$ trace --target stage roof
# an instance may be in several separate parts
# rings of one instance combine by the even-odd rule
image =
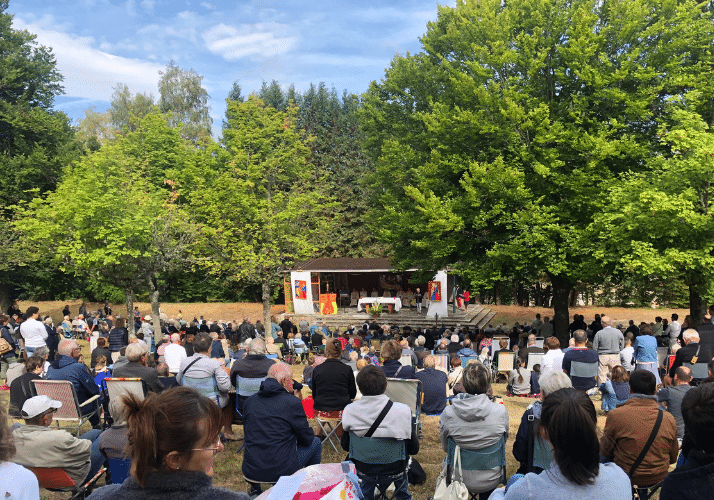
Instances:
[[[385,258],[317,258],[296,262],[292,269],[284,272],[299,271],[343,273],[349,272],[353,273],[368,272],[400,272],[392,267],[389,259]],[[417,271],[416,267],[405,271]]]

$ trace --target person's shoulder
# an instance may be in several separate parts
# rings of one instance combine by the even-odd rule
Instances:
[[[630,479],[624,470],[614,462],[606,462],[599,465],[598,480],[607,483],[612,488],[620,486],[620,482],[623,489],[628,489],[630,484]]]
[[[99,500],[117,498],[117,493],[121,488],[123,484],[111,484],[113,485],[108,485],[98,488],[87,497],[87,500]]]

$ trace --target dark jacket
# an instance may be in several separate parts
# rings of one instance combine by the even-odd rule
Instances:
[[[314,409],[321,411],[340,411],[356,397],[356,388],[355,377],[352,369],[347,365],[336,359],[328,359],[321,364],[315,367],[312,374],[312,394],[314,401]]]
[[[13,337],[10,333],[8,328],[3,326],[4,327],[0,327],[0,333],[1,337],[7,341],[14,350],[8,352],[2,355],[2,358],[11,358],[16,356],[16,352],[17,346]]]
[[[59,336],[56,328],[45,324],[45,328],[48,334],[48,336],[46,340],[46,344],[51,353],[55,353],[57,349],[59,342]],[[49,359],[53,359],[52,357]]]
[[[226,353],[224,352],[222,344],[220,340],[213,340],[211,347],[211,351],[210,356],[212,358],[221,359],[226,357]]]
[[[128,345],[128,330],[125,328],[113,328],[109,333],[109,350],[112,352],[118,352],[124,347]]]
[[[26,373],[14,379],[10,386],[10,398],[9,415],[13,417],[21,417],[21,410],[26,400],[34,396],[34,386],[31,381],[41,379],[40,375],[30,372],[26,372]]]
[[[677,351],[675,359],[669,372],[669,377],[674,378],[674,374],[677,368],[683,365],[683,363],[691,363],[693,357],[697,352],[699,350],[698,362],[704,363],[709,361],[703,356],[704,348],[700,348],[700,343],[691,342]]]
[[[150,499],[183,500],[250,500],[247,494],[212,487],[212,478],[201,472],[196,471],[169,472],[149,472],[145,478],[145,488],[141,487],[131,475],[122,484],[112,485],[99,488],[86,498],[93,500],[146,500]]]
[[[697,329],[700,339],[700,343],[702,347],[700,354],[700,361],[707,362],[714,357],[714,324],[705,320]]]
[[[290,475],[298,470],[297,446],[309,446],[314,438],[314,433],[308,422],[300,400],[280,385],[275,379],[269,378],[262,382],[260,392],[246,399],[244,409],[244,425],[245,447],[242,471],[247,477],[260,481],[277,481],[280,476]]]
[[[669,473],[664,480],[659,498],[662,500],[700,500],[708,497],[704,495],[711,495],[714,490],[714,454],[706,454],[698,450],[694,450],[688,454],[686,462],[675,470]]]
[[[157,369],[144,366],[138,362],[130,362],[125,365],[114,369],[112,376],[118,378],[140,378],[146,385],[146,389],[156,393],[161,392],[164,388],[158,377]]]
[[[97,360],[96,362],[98,356],[105,356],[108,365],[112,364],[111,351],[106,347],[96,347],[91,353],[90,369],[96,366]]]
[[[239,343],[242,343],[249,339],[255,338],[255,330],[252,324],[245,321],[238,327]]]
[[[50,365],[47,375],[47,380],[65,380],[70,381],[74,385],[78,400],[80,404],[95,395],[99,395],[99,389],[95,382],[86,365],[78,363],[76,359],[65,355],[58,355],[56,359]]]
[[[398,360],[386,360],[383,364],[382,368],[387,378],[413,379],[417,379],[414,369],[410,366],[405,366],[401,364]]]
[[[434,415],[441,414],[446,405],[446,395],[447,375],[443,371],[432,368],[428,368],[417,373],[416,377],[422,382],[424,398],[421,407],[421,411],[427,415]]]

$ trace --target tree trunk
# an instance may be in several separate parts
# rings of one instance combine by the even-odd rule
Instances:
[[[512,303],[514,305],[520,305],[520,302],[518,292],[518,284],[514,279],[511,283]]]
[[[501,304],[501,289],[500,282],[496,282],[494,285],[494,299],[495,305],[500,306]]]
[[[696,327],[702,324],[704,316],[708,311],[708,303],[700,295],[697,288],[697,285],[689,284],[689,304],[690,314],[693,324],[692,326]]]
[[[554,311],[554,329],[555,335],[559,340],[562,345],[567,345],[569,340],[568,330],[569,320],[569,302],[570,292],[573,286],[572,282],[565,276],[561,275],[549,275],[553,289],[553,296],[552,303]]]
[[[9,308],[12,304],[12,300],[10,296],[10,292],[9,288],[6,283],[0,281],[0,314],[5,314]]]
[[[539,280],[535,285],[535,306],[538,307],[542,307],[542,286]]]
[[[154,336],[155,344],[158,345],[159,341],[162,339],[163,335],[161,331],[160,321],[159,298],[159,290],[156,278],[152,277],[149,281],[150,300],[152,321],[152,326],[154,330]]]
[[[575,307],[577,303],[577,291],[576,289],[572,289],[570,293],[569,300],[569,306],[571,307]]]
[[[133,291],[131,287],[125,287],[125,298],[127,311],[126,322],[126,327],[130,335],[135,334],[134,324],[133,309]]]
[[[262,284],[262,293],[263,315],[263,324],[266,332],[270,332],[271,318],[271,286],[269,280],[265,280]]]

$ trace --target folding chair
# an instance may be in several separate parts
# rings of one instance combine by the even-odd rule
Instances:
[[[249,478],[243,474],[243,480],[247,483],[248,487],[248,491],[247,492],[251,498],[254,498],[262,493],[262,489],[261,485],[266,484],[271,487],[275,485],[277,481],[272,482],[268,481],[259,481]]]
[[[242,402],[249,397],[257,393],[260,389],[261,383],[266,380],[267,377],[257,378],[248,378],[237,376],[236,381],[236,405],[235,409],[242,422],[244,421],[243,414],[243,407]],[[236,452],[240,453],[246,444],[244,442]]]
[[[410,409],[413,417],[419,429],[421,428],[420,417],[420,411],[423,395],[422,381],[411,379],[407,380],[392,378],[388,378],[385,393],[393,402],[398,402],[406,404]]]
[[[316,412],[316,420],[323,432],[325,436],[322,440],[322,444],[328,441],[338,455],[341,453],[338,447],[340,444],[340,440],[336,433],[341,424],[341,418],[326,418],[318,416],[317,411]]]
[[[662,367],[666,368],[666,364],[668,353],[669,348],[667,347],[659,347],[658,345],[657,349],[657,353],[658,367]]]
[[[478,470],[483,471],[501,468],[501,483],[505,484],[506,478],[506,457],[505,446],[506,442],[505,435],[501,435],[500,439],[494,444],[484,448],[473,450],[466,449],[459,447],[461,464],[462,471],[472,470]],[[454,438],[448,438],[447,455],[447,472],[446,477],[447,485],[452,479],[463,480],[453,468],[456,445]],[[490,490],[494,488],[487,487],[484,491],[473,491],[469,490],[469,498],[473,500],[480,493]]]
[[[406,450],[404,441],[391,438],[360,437],[350,430],[349,458],[355,460],[372,465],[385,465],[407,459]],[[375,485],[378,493],[374,496],[375,500],[394,500],[398,488],[396,483],[407,480],[405,469],[401,474],[386,476],[369,476],[357,470],[357,474],[363,489],[365,481]],[[396,484],[394,490],[388,495],[388,488],[392,483]]]
[[[59,428],[60,421],[77,421],[74,433],[78,437],[81,426],[99,411],[99,407],[98,400],[100,396],[96,395],[88,399],[81,404],[78,401],[74,385],[69,381],[55,380],[43,380],[39,379],[31,381],[34,386],[37,395],[45,395],[54,400],[60,401],[62,405],[54,415],[53,419]],[[86,414],[82,414],[82,409],[86,407],[91,408],[94,404],[94,410]]]
[[[450,363],[450,356],[447,354],[432,354],[435,358],[435,368],[444,372],[448,374],[451,368]]]
[[[531,371],[536,364],[540,364],[542,358],[544,354],[540,353],[528,353],[527,369]]]
[[[404,354],[400,357],[399,362],[404,366],[409,366],[413,368],[414,368],[413,358],[410,354],[406,354],[405,356]]]
[[[500,374],[505,374],[506,378],[514,368],[515,358],[515,352],[498,352],[497,363],[497,369],[493,371],[493,377],[494,383]]]
[[[532,472],[539,473],[549,467],[552,461],[552,454],[550,446],[542,438],[539,433],[540,420],[532,414],[528,416],[529,433],[527,453],[527,465],[526,463],[527,472]]]
[[[536,337],[536,346],[542,348],[544,347],[544,337]]]
[[[496,346],[499,346],[500,340],[505,339],[508,343],[506,349],[510,349],[510,337],[504,336],[494,336],[492,341],[492,345],[496,350]]]
[[[683,363],[683,366],[687,367],[691,370],[692,378],[697,379],[704,379],[708,378],[708,363],[704,362],[698,362],[693,364],[691,363]]]
[[[113,398],[121,404],[121,398],[126,395],[132,394],[137,397],[140,401],[144,399],[146,391],[145,383],[139,378],[119,378],[105,377],[102,381],[100,386],[104,396],[104,416],[105,428],[109,427],[113,422],[113,418],[110,414],[109,409],[109,403]]]
[[[265,354],[266,358],[271,359],[278,359],[278,355],[275,353],[271,354]]]
[[[53,491],[64,491],[73,492],[69,500],[73,500],[84,499],[87,494],[87,490],[105,473],[107,469],[103,467],[88,481],[85,484],[77,486],[75,483],[63,469],[59,468],[40,468],[26,467],[36,475],[39,487]]]
[[[461,361],[461,365],[464,369],[465,368],[471,360],[479,360],[478,356],[459,356],[459,357]]]
[[[378,357],[380,354],[381,348],[381,344],[380,340],[376,339],[371,339],[370,342],[371,346],[374,347],[375,353]]]

